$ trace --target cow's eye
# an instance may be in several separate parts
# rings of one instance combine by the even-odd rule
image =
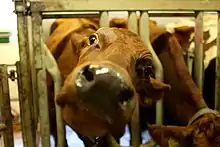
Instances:
[[[91,35],[89,38],[89,45],[90,45],[94,44],[97,40],[97,36],[95,35]]]
[[[136,70],[138,77],[143,77],[141,78],[146,77],[147,77],[152,74],[153,70],[152,61],[150,59],[146,59],[140,58],[141,59],[137,59],[136,64]]]

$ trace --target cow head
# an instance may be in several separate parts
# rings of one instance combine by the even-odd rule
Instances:
[[[95,33],[84,39],[78,45],[77,53],[79,58],[76,66],[66,79],[64,84],[56,100],[57,104],[61,106],[63,110],[64,119],[68,125],[69,125],[79,133],[86,136],[101,136],[107,133],[116,134],[123,133],[125,124],[127,124],[130,119],[137,100],[138,93],[147,94],[154,98],[170,88],[170,86],[153,79],[150,75],[152,71],[152,57],[145,45],[137,35],[125,29],[107,28],[101,28]]]

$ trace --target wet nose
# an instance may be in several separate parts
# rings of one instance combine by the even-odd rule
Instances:
[[[129,77],[125,77],[115,68],[110,66],[104,65],[94,65],[90,64],[92,65],[87,65],[81,68],[77,74],[75,83],[77,96],[80,101],[88,107],[95,109],[103,113],[110,115],[110,116],[114,114],[120,107],[118,106],[124,105],[131,100],[134,94],[134,91],[130,84],[125,79]]]

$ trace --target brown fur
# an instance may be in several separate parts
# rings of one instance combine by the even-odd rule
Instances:
[[[103,60],[116,64],[116,68],[117,67],[125,72],[124,75],[128,75],[130,76],[125,76],[127,80],[132,80],[132,83],[136,83],[137,78],[134,78],[133,70],[133,62],[138,58],[147,58],[151,59],[151,56],[145,56],[147,51],[147,50],[143,42],[134,34],[126,30],[110,29],[107,28],[101,29],[97,32],[99,36],[99,51],[95,51],[98,46],[87,48],[81,50],[86,44],[85,40],[89,35],[95,31],[97,26],[92,21],[85,19],[71,19],[67,20],[61,19],[55,22],[52,27],[50,36],[47,44],[54,56],[57,61],[63,77],[63,80],[67,80],[66,81],[63,88],[64,92],[63,94],[61,90],[58,100],[58,104],[70,104],[65,107],[63,112],[65,121],[69,122],[69,125],[74,129],[78,130],[79,133],[88,134],[103,134],[105,131],[107,126],[104,125],[101,120],[98,119],[86,112],[81,110],[75,106],[70,103],[72,99],[68,99],[68,95],[73,92],[68,91],[66,96],[65,90],[68,85],[68,82],[72,80],[72,76],[67,76],[72,72],[77,70],[76,66],[81,66],[85,62],[89,62],[100,61],[99,64],[101,64]],[[50,107],[51,130],[53,135],[56,136],[55,123],[54,118],[55,118],[54,114],[53,93],[52,82],[50,77],[48,74],[48,83],[50,103]],[[169,86],[158,81],[150,77],[151,84],[148,86],[152,86],[152,91],[149,93],[152,98],[158,97],[163,90],[169,89]],[[117,117],[123,120],[117,121],[117,125],[113,125],[114,127],[106,130],[112,130],[107,133],[114,133],[114,132],[122,134],[118,132],[124,128],[124,123],[123,117]],[[86,123],[92,126],[83,127],[82,129],[80,125],[77,124]],[[116,36],[117,40],[111,40]],[[99,127],[99,129],[94,129],[94,127]]]
[[[165,114],[164,115],[165,124],[182,125],[186,125],[191,118],[198,110],[207,106],[203,99],[201,91],[198,89],[189,73],[184,61],[183,56],[183,51],[187,51],[190,42],[188,41],[191,33],[195,31],[193,27],[186,27],[176,28],[175,33],[171,34],[160,28],[155,25],[151,25],[151,41],[154,48],[157,54],[163,65],[164,71],[164,82],[170,84],[172,88],[171,91],[165,92],[164,99]],[[174,139],[181,146],[188,146],[207,147],[211,146],[215,147],[219,146],[219,124],[220,120],[218,116],[211,114],[206,114],[194,122],[191,126],[187,127],[171,126],[168,127],[164,126],[158,126],[154,125],[149,128],[152,135],[156,142],[160,144],[163,147],[169,147],[169,139]],[[204,39],[208,39],[207,32],[204,35]]]

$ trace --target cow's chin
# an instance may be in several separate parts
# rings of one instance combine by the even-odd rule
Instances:
[[[107,134],[113,134],[111,135],[118,134],[123,134],[125,126],[130,118],[131,112],[132,114],[131,109],[127,112],[123,110],[120,113],[116,114],[115,118],[111,118],[109,119],[113,120],[110,124],[109,120],[105,117],[101,117],[92,111],[89,111],[89,110],[77,105],[66,105],[63,109],[63,117],[66,124],[67,124],[74,130],[82,136],[97,137],[105,136]],[[128,106],[126,107],[130,107],[132,106]]]

